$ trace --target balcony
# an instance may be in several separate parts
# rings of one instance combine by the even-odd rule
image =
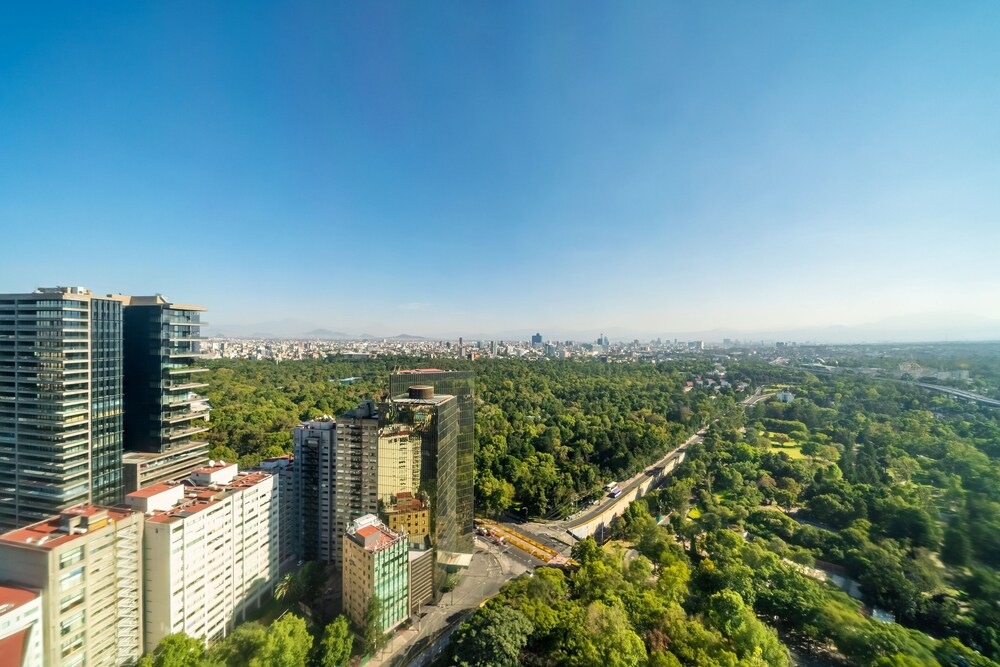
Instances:
[[[167,380],[160,383],[160,387],[169,391],[185,391],[195,389],[209,387],[208,383],[188,382],[180,382],[172,380]]]
[[[205,426],[206,427],[182,427],[166,429],[161,429],[161,437],[169,441],[177,440],[186,437],[207,431],[209,427]]]
[[[206,407],[200,410],[168,411],[161,414],[161,423],[172,424],[177,424],[198,419],[206,419],[209,415],[209,411]]]

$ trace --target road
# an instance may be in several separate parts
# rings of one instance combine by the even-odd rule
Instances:
[[[484,601],[496,595],[504,583],[523,574],[530,572],[543,563],[516,549],[505,547],[501,548],[477,537],[476,548],[469,568],[462,573],[460,582],[454,591],[445,593],[437,604],[424,606],[413,618],[411,626],[396,632],[386,649],[365,664],[371,667],[398,667],[424,664],[445,646],[451,631]]]
[[[1000,401],[986,397],[964,390],[934,384],[917,382],[917,386],[928,389],[944,393],[992,407],[1000,407]]]
[[[529,574],[537,567],[547,563],[509,544],[501,547],[477,536],[476,541],[477,548],[470,567],[453,594],[446,594],[438,605],[428,607],[419,614],[416,626],[397,632],[387,649],[367,663],[372,667],[423,667],[435,659],[448,645],[451,633],[485,600],[495,595],[506,581],[525,573]],[[587,522],[618,504],[655,469],[666,465],[686,447],[702,440],[706,427],[669,452],[656,463],[629,479],[623,487],[622,496],[616,499],[603,498],[584,514],[563,521],[543,522],[500,521],[500,527],[508,531],[525,536],[564,556],[569,557],[574,538],[567,533],[569,527]],[[771,396],[759,390],[742,402],[746,406],[751,406]]]
[[[627,496],[650,475],[652,470],[666,466],[683,450],[690,445],[701,441],[708,427],[689,437],[684,443],[665,454],[661,459],[621,484],[622,492],[621,496],[615,499],[605,496],[584,512],[575,514],[564,520],[550,521],[537,521],[522,523],[514,521],[502,522],[502,525],[519,532],[558,552],[562,556],[569,557],[572,545],[576,540],[568,531],[573,528],[587,523],[621,504],[626,505],[631,502]],[[772,397],[774,392],[766,393],[759,387],[754,393],[740,402],[746,407],[751,407],[762,401]]]

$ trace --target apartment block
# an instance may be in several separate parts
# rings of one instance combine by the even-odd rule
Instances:
[[[374,515],[369,514],[352,521],[343,540],[343,591],[345,612],[352,621],[362,627],[372,598],[377,596],[382,606],[382,631],[387,632],[401,624],[410,615],[409,592],[409,571],[408,546],[405,534],[393,532]]]
[[[300,533],[299,515],[296,503],[296,481],[293,456],[287,455],[266,459],[260,463],[259,469],[273,476],[278,490],[279,537],[278,548],[279,569],[283,572],[292,568],[299,559],[296,549],[297,540]]]
[[[336,421],[330,417],[298,424],[293,430],[295,492],[297,497],[295,505],[299,532],[297,536],[296,551],[302,559],[309,561],[331,562],[339,548],[332,543],[334,480],[336,456]]]
[[[160,296],[95,295],[81,287],[40,288],[31,293],[0,295],[0,529],[12,529],[45,519],[78,504],[114,505],[120,502],[123,493],[153,482],[178,477],[207,461],[207,443],[201,436],[208,428],[209,405],[197,391],[207,385],[198,381],[198,374],[207,370],[197,363],[205,356],[200,349],[201,306],[176,304]]]
[[[85,505],[67,509],[58,516],[0,535],[0,579],[41,591],[43,660],[39,664],[65,667],[134,665],[143,651],[141,620],[143,616],[141,550],[143,531],[143,516],[131,510]]]
[[[43,630],[42,599],[40,591],[12,585],[0,582],[0,664],[4,667],[34,667],[43,664],[44,657],[42,639]]]
[[[245,620],[247,612],[269,597],[278,574],[280,537],[279,490],[272,475],[261,471],[239,474],[235,463],[214,462],[192,472],[187,483],[163,482],[126,495],[126,503],[146,517],[143,543],[145,614],[144,618],[145,648],[149,652],[167,635],[181,631],[211,644],[228,635],[237,623]]]
[[[343,545],[343,537],[354,520],[365,515],[376,514],[378,510],[377,486],[378,480],[378,468],[379,414],[374,402],[369,400],[361,403],[356,409],[341,416],[338,420],[333,502],[334,521],[332,526],[333,544]],[[344,563],[339,549],[332,560],[339,568]]]

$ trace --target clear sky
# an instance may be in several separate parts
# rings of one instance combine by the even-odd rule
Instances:
[[[682,331],[725,326],[746,329],[861,323],[909,313],[950,312],[995,318],[1000,308],[1000,3],[994,2],[657,2],[122,2],[8,3],[0,19],[0,291],[27,291],[39,285],[80,284],[101,292],[162,293],[179,301],[205,303],[215,324],[249,323],[292,318],[343,331],[383,334],[501,331],[518,327]]]

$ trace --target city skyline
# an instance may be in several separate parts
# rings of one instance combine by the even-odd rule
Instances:
[[[651,334],[728,330],[752,332],[856,325],[924,314],[953,314],[955,338],[984,338],[969,319],[1000,336],[991,301],[1000,280],[991,252],[1000,242],[996,159],[1000,133],[991,121],[998,97],[991,80],[1000,63],[991,28],[1000,16],[996,5],[933,5],[709,7],[643,3],[613,9],[554,3],[419,9],[405,6],[71,7],[53,17],[34,7],[16,7],[0,29],[0,70],[5,80],[0,113],[0,284],[11,293],[57,284],[196,298],[210,309],[213,328],[294,318],[354,334],[474,335],[517,330],[606,331],[616,327]],[[38,238],[72,239],[57,266],[37,261]],[[336,316],[352,294],[351,318]],[[343,250],[351,244],[371,244],[362,253]]]

